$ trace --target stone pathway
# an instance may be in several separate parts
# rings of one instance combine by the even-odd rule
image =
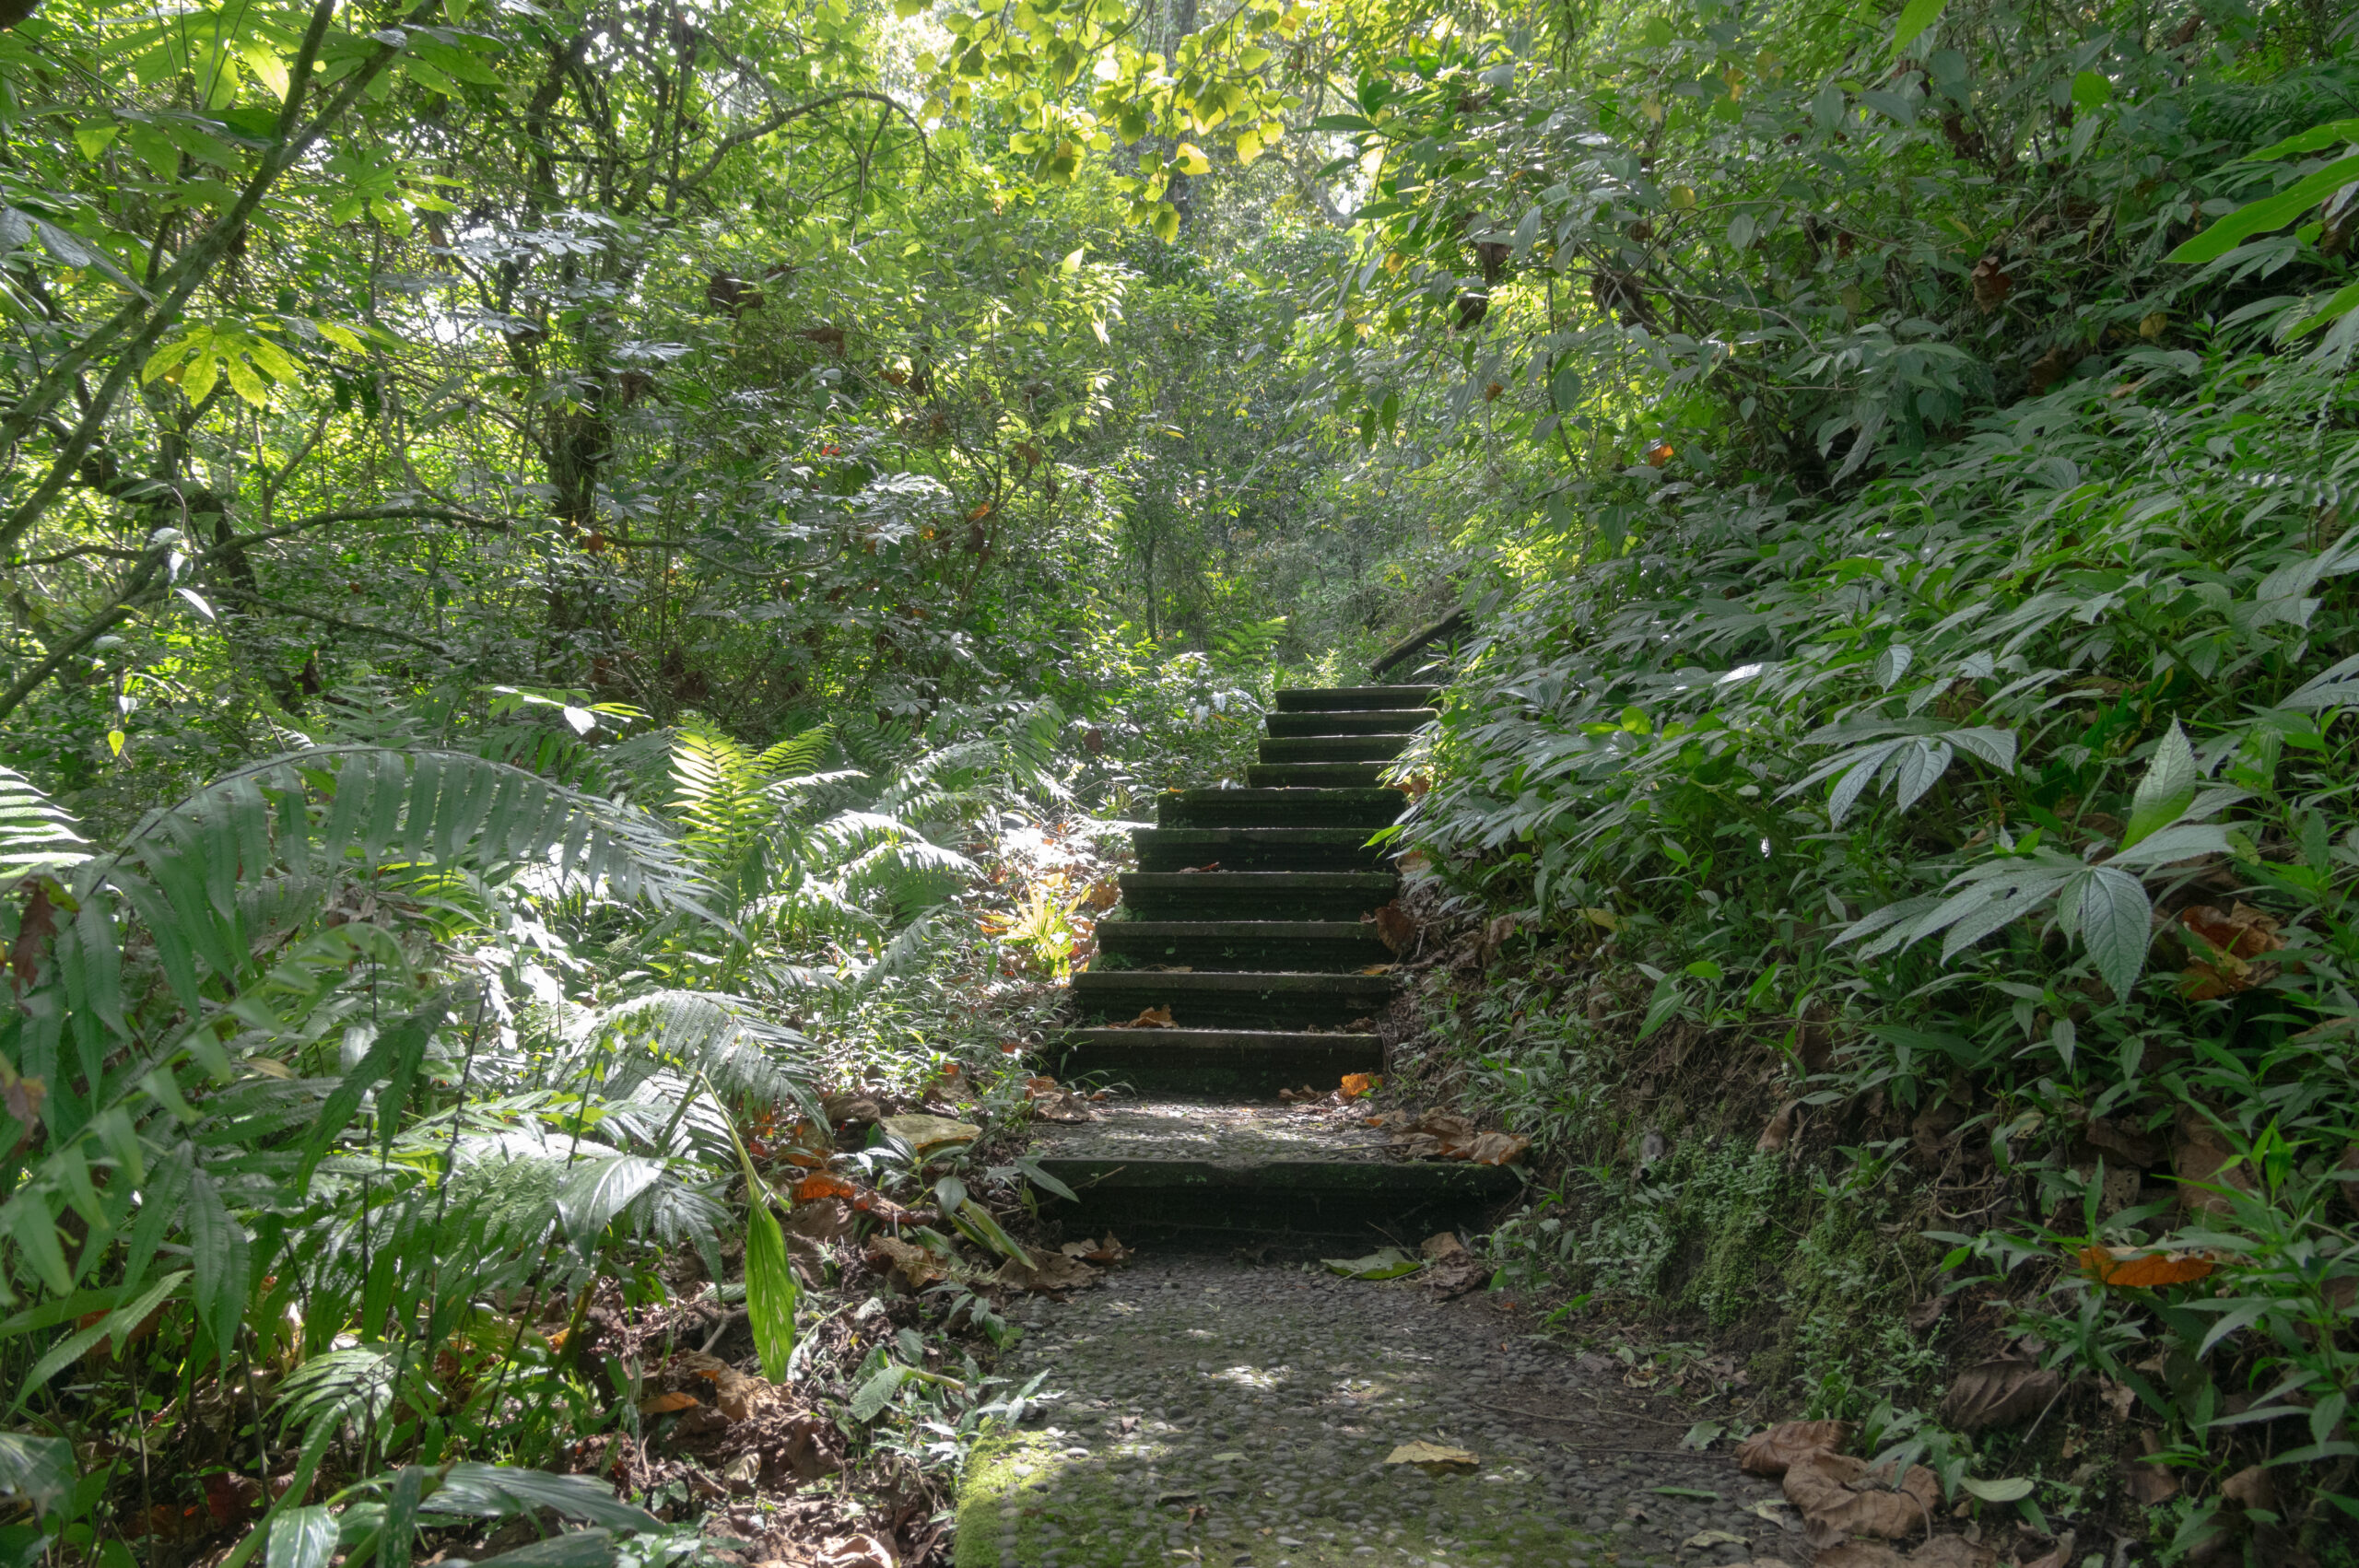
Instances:
[[[1432,687],[1370,686],[1282,690],[1245,788],[1178,791],[1158,798],[1156,827],[1134,832],[1140,870],[1121,878],[1122,904],[1096,926],[1099,960],[1073,982],[1074,1024],[1055,1048],[1059,1075],[1113,1085],[1125,1095],[1093,1123],[1040,1128],[1035,1142],[1044,1168],[1080,1196],[1050,1211],[1074,1230],[1113,1228],[1128,1243],[1183,1236],[1217,1242],[1286,1234],[1324,1238],[1373,1231],[1412,1243],[1516,1191],[1514,1172],[1464,1162],[1403,1160],[1385,1138],[1347,1117],[1288,1117],[1275,1097],[1280,1087],[1334,1090],[1345,1074],[1380,1072],[1384,1057],[1375,1024],[1397,989],[1377,914],[1399,890],[1387,850],[1367,841],[1401,813],[1402,795],[1378,779],[1432,712]]]
[[[1429,688],[1364,687],[1282,692],[1247,788],[1167,794],[1138,842],[1141,871],[1122,879],[1123,907],[1097,927],[1101,960],[1074,983],[1074,1024],[1060,1044],[1061,1074],[1118,1088],[1085,1122],[1039,1126],[1033,1152],[1078,1199],[1043,1207],[1072,1235],[1111,1229],[1142,1260],[1068,1304],[1031,1303],[1010,1370],[1058,1395],[1039,1419],[986,1440],[963,1481],[956,1549],[959,1568],[1133,1568],[1182,1562],[1233,1568],[1591,1568],[1743,1562],[1783,1539],[1767,1484],[1740,1478],[1730,1461],[1673,1451],[1687,1422],[1637,1412],[1614,1363],[1587,1374],[1482,1300],[1442,1303],[1414,1278],[1388,1283],[1339,1280],[1303,1257],[1363,1257],[1385,1238],[1413,1249],[1436,1232],[1481,1220],[1520,1184],[1511,1168],[1412,1158],[1349,1110],[1289,1107],[1276,1093],[1383,1068],[1376,1024],[1395,986],[1377,917],[1399,885],[1384,852],[1367,844],[1402,808],[1379,775],[1431,710]],[[1472,1451],[1473,1469],[1434,1474],[1388,1457],[1418,1440]]]
[[[1726,1457],[1675,1453],[1684,1418],[1637,1414],[1613,1370],[1585,1374],[1567,1352],[1529,1337],[1529,1324],[1478,1296],[1444,1304],[1413,1279],[1387,1283],[1345,1281],[1295,1264],[1256,1267],[1204,1256],[1149,1256],[1068,1304],[1036,1303],[1024,1316],[1028,1332],[1003,1369],[1062,1396],[1019,1429],[992,1437],[975,1457],[964,1491],[957,1534],[958,1568],[1134,1568],[1184,1562],[1236,1567],[1614,1568],[1806,1560],[1798,1537],[1775,1522],[1777,1484],[1741,1475]],[[1473,1473],[1436,1475],[1384,1461],[1397,1445],[1420,1440],[1467,1448],[1482,1461]]]

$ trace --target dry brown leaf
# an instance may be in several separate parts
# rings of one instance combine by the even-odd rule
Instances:
[[[937,1116],[912,1114],[885,1117],[878,1125],[886,1131],[908,1145],[921,1156],[954,1144],[972,1142],[983,1134],[980,1126]]]
[[[1377,908],[1370,918],[1376,926],[1379,937],[1391,951],[1397,954],[1406,954],[1415,944],[1417,934],[1416,923],[1396,900]]]
[[[881,1235],[871,1239],[866,1253],[868,1261],[912,1293],[947,1276],[947,1267],[938,1257],[921,1246]]]
[[[1128,1260],[1132,1253],[1109,1231],[1102,1240],[1086,1240],[1065,1243],[1061,1249],[1065,1256],[1079,1258],[1086,1262],[1105,1266],[1119,1264]]]
[[[2158,1164],[2164,1153],[2157,1140],[2143,1130],[2103,1118],[2092,1118],[2083,1129],[2083,1139],[2110,1164],[2142,1170]]]
[[[2142,1506],[2154,1506],[2168,1502],[2180,1492],[2179,1481],[2171,1470],[2148,1459],[2141,1459],[2125,1467],[2130,1492],[2134,1502]],[[2144,1455],[2150,1456],[2158,1451],[2161,1443],[2152,1431],[2140,1433],[2140,1447]]]
[[[815,1568],[898,1568],[898,1559],[890,1545],[882,1538],[868,1533],[827,1539],[821,1548]]]
[[[1462,1146],[1447,1146],[1444,1151],[1445,1157],[1464,1159],[1475,1164],[1497,1166],[1518,1162],[1532,1141],[1528,1136],[1487,1130]]]
[[[2075,1560],[2074,1553],[2077,1543],[2076,1532],[2066,1530],[2056,1538],[2056,1545],[2049,1552],[2023,1565],[2023,1568],[2071,1568]]]
[[[1802,1514],[1807,1537],[1814,1546],[1828,1546],[1856,1535],[1897,1540],[1930,1528],[1932,1510],[1940,1500],[1937,1478],[1924,1466],[1911,1466],[1896,1491],[1884,1485],[1890,1467],[1872,1469],[1864,1460],[1823,1450],[1794,1463],[1784,1475],[1784,1492]]]
[[[2277,1498],[2271,1475],[2264,1466],[2251,1466],[2238,1471],[2223,1483],[2220,1495],[2224,1502],[2234,1507],[2248,1509],[2260,1509],[2273,1513],[2277,1511]]]
[[[641,1400],[638,1407],[639,1414],[643,1418],[659,1416],[698,1407],[700,1403],[694,1396],[684,1392],[673,1392],[654,1395]]]
[[[1476,1455],[1466,1449],[1420,1441],[1416,1441],[1396,1446],[1384,1461],[1388,1465],[1410,1464],[1417,1466],[1431,1474],[1470,1470],[1479,1468],[1480,1460]]]
[[[1389,964],[1378,964],[1361,967],[1356,972],[1363,976],[1379,976],[1391,973],[1395,965]]]
[[[1937,1418],[1944,1424],[1970,1433],[2011,1425],[2038,1415],[2063,1387],[2060,1375],[2033,1362],[2002,1358],[1982,1362],[1958,1372],[1937,1410]]]
[[[1467,1256],[1468,1250],[1454,1231],[1445,1231],[1426,1238],[1420,1245],[1420,1255],[1430,1260],[1442,1261]]]
[[[2189,1282],[2205,1278],[2217,1270],[2216,1256],[2205,1251],[2160,1251],[2134,1246],[2092,1246],[2081,1248],[2075,1256],[2084,1273],[2101,1284],[2125,1288],[2153,1288]]]
[[[1781,1152],[1790,1141],[1800,1106],[1798,1101],[1789,1100],[1781,1106],[1766,1126],[1756,1141],[1756,1152]]]
[[[778,1389],[764,1379],[732,1370],[716,1380],[716,1407],[722,1415],[733,1422],[752,1420],[778,1398]]]
[[[1007,1287],[1037,1293],[1047,1293],[1081,1288],[1097,1281],[1098,1271],[1078,1259],[1060,1253],[1027,1249],[1029,1262],[1008,1259],[994,1276],[997,1282]]]
[[[2179,1200],[2182,1210],[2190,1214],[2226,1216],[2233,1211],[2233,1203],[2224,1192],[2201,1190],[2205,1187],[2231,1186],[2249,1191],[2250,1178],[2241,1168],[2223,1170],[2236,1162],[2236,1157],[2217,1128],[2195,1107],[2182,1105],[2175,1120],[2172,1156],[2174,1175],[2180,1186]]]
[[[885,1113],[879,1101],[868,1093],[855,1092],[828,1096],[822,1100],[822,1112],[828,1123],[838,1126],[853,1123],[869,1124],[877,1121]]]
[[[1837,1420],[1781,1422],[1742,1442],[1734,1452],[1739,1468],[1748,1474],[1774,1478],[1783,1476],[1792,1465],[1818,1453],[1837,1453],[1850,1439],[1852,1426]]]
[[[1165,1028],[1176,1026],[1172,1008],[1168,1005],[1146,1008],[1133,1019],[1117,1027],[1140,1028]]]
[[[1180,869],[1181,873],[1199,873],[1217,871],[1221,863],[1215,860],[1203,865],[1183,867]]]
[[[1368,1073],[1352,1073],[1342,1076],[1340,1092],[1342,1098],[1347,1103],[1363,1097],[1379,1085],[1380,1080],[1376,1075]]]
[[[1879,1542],[1850,1541],[1838,1543],[1815,1555],[1813,1568],[1905,1568],[1906,1561],[1895,1549]]]
[[[796,1182],[791,1190],[792,1200],[798,1205],[822,1199],[833,1199],[849,1200],[857,1199],[861,1190],[856,1185],[842,1177],[822,1172],[806,1176]]]

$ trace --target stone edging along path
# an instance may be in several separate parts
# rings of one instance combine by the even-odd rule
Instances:
[[[1061,1043],[1061,1072],[1121,1084],[1128,1094],[1081,1125],[1040,1125],[1033,1150],[1079,1199],[1051,1211],[1076,1233],[1111,1229],[1146,1254],[1099,1291],[1027,1305],[1012,1369],[1055,1396],[1028,1425],[987,1439],[962,1481],[957,1543],[959,1568],[1136,1568],[1178,1562],[1262,1568],[1402,1563],[1441,1568],[1769,1562],[1798,1536],[1772,1482],[1740,1476],[1728,1459],[1678,1451],[1685,1419],[1636,1410],[1612,1363],[1587,1371],[1480,1301],[1442,1302],[1414,1277],[1385,1283],[1333,1278],[1315,1264],[1252,1265],[1238,1256],[1356,1256],[1383,1239],[1407,1245],[1475,1217],[1517,1188],[1512,1171],[1462,1162],[1412,1159],[1354,1118],[1287,1110],[1276,1090],[1383,1069],[1375,1024],[1395,985],[1370,916],[1397,892],[1396,874],[1367,839],[1398,814],[1402,797],[1377,779],[1430,711],[1430,688],[1383,686],[1282,691],[1246,788],[1165,796],[1117,912],[1097,926],[1101,961],[1074,984],[1077,1024]],[[1423,1465],[1394,1458],[1413,1442],[1446,1456]]]

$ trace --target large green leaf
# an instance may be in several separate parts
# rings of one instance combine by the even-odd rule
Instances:
[[[784,1382],[796,1340],[796,1314],[799,1296],[780,1224],[765,1199],[756,1192],[749,1215],[745,1258],[748,1317],[764,1375],[775,1382]]]

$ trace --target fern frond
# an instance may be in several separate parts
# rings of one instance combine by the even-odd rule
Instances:
[[[0,880],[11,883],[23,877],[48,874],[83,863],[91,858],[88,841],[78,833],[75,820],[21,774],[0,766]]]
[[[699,1074],[726,1093],[769,1100],[811,1098],[805,1065],[816,1052],[812,1043],[800,1033],[760,1017],[746,1000],[719,993],[673,989],[653,992],[586,1015],[567,1033],[578,1051],[602,1045],[620,1045],[639,1053],[651,1071],[656,1064],[675,1064],[688,1074]],[[607,1092],[621,1094],[640,1077],[619,1063],[607,1076]]]
[[[759,755],[755,763],[763,774],[774,780],[790,776],[808,774],[816,770],[834,741],[835,728],[830,722],[822,724],[787,739],[778,742]]]
[[[197,917],[196,893],[218,922],[237,921],[237,884],[281,863],[294,870],[428,863],[474,870],[493,886],[532,876],[714,918],[707,907],[712,886],[659,821],[641,810],[550,782],[524,769],[460,751],[351,745],[306,748],[238,769],[172,806],[149,813],[117,853],[83,869],[86,886],[109,879],[126,858],[137,860],[177,915]]]

